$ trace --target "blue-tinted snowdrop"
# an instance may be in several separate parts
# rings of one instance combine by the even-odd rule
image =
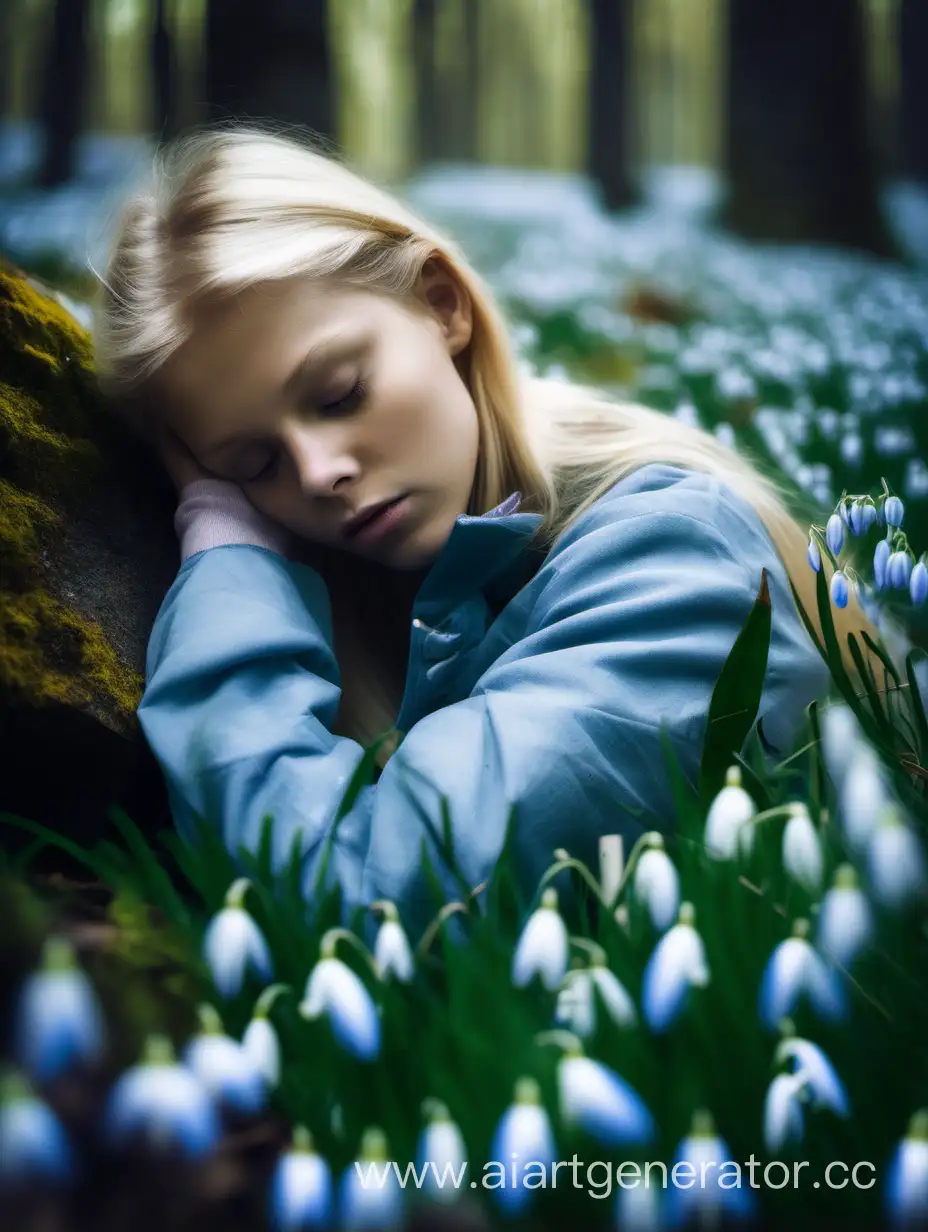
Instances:
[[[221,1106],[245,1116],[253,1116],[263,1110],[267,1100],[267,1086],[263,1073],[243,1045],[226,1034],[219,1016],[213,1005],[201,1005],[198,1010],[201,1028],[189,1041],[183,1051],[183,1062],[200,1081]]]
[[[921,1109],[912,1116],[905,1136],[898,1144],[891,1157],[884,1190],[884,1207],[893,1227],[900,1229],[923,1228],[928,1220],[928,1109]]]
[[[458,1185],[466,1169],[467,1151],[460,1129],[452,1119],[446,1105],[438,1100],[426,1100],[423,1107],[426,1123],[417,1143],[416,1163],[420,1176],[424,1177],[421,1191],[434,1201],[450,1204],[460,1198],[461,1192]]]
[[[0,1087],[0,1186],[16,1184],[26,1180],[52,1184],[70,1182],[75,1176],[75,1158],[69,1139],[59,1119],[48,1105],[36,1096],[23,1074],[13,1071],[4,1074]]]
[[[280,1083],[281,1055],[279,1038],[269,1016],[273,1003],[281,993],[290,991],[287,985],[275,984],[264,990],[254,1007],[251,1018],[242,1036],[242,1047],[253,1065],[262,1075],[269,1089],[273,1089]]]
[[[704,835],[705,850],[713,858],[719,860],[733,860],[739,855],[751,854],[754,841],[754,827],[750,823],[756,812],[756,807],[752,798],[743,787],[740,767],[733,765],[727,769],[724,785],[711,803],[706,820]]]
[[[807,547],[807,557],[810,567],[816,572],[820,572],[822,563],[821,552],[819,544],[811,534],[809,540]]]
[[[816,945],[823,953],[842,967],[850,969],[860,952],[874,939],[875,927],[872,908],[862,888],[856,869],[851,864],[843,864],[836,870],[832,885],[821,900],[816,923]]]
[[[869,744],[861,742],[856,749],[855,756],[844,777],[836,783],[838,799],[838,817],[843,834],[850,848],[859,856],[865,853],[878,819],[885,808],[893,802],[886,774],[877,755]]]
[[[249,879],[241,878],[234,882],[227,892],[223,908],[210,921],[203,938],[203,954],[216,989],[223,998],[230,999],[238,995],[249,971],[265,983],[272,978],[272,958],[266,941],[259,927],[244,906],[244,899],[251,885]]]
[[[15,1010],[16,1058],[34,1081],[41,1083],[53,1081],[76,1065],[93,1065],[102,1058],[106,1045],[106,1031],[99,999],[87,975],[77,964],[73,948],[63,937],[51,937],[45,943],[39,968],[28,977],[20,991]]]
[[[904,506],[902,500],[895,496],[889,496],[885,501],[883,508],[883,516],[887,525],[898,529],[902,525],[904,518]]]
[[[883,591],[889,587],[889,576],[888,572],[889,562],[892,552],[890,542],[886,539],[881,539],[875,547],[873,561],[874,583],[877,591]]]
[[[138,1135],[156,1149],[176,1147],[191,1157],[200,1157],[212,1151],[220,1137],[221,1125],[215,1102],[206,1087],[192,1071],[176,1062],[170,1040],[163,1036],[156,1035],[148,1037],[140,1062],[121,1075],[111,1090],[105,1110],[104,1123],[106,1138],[116,1146]]]
[[[331,1172],[327,1161],[315,1151],[312,1136],[304,1126],[296,1126],[293,1132],[291,1146],[279,1156],[271,1179],[268,1216],[272,1232],[304,1232],[311,1229],[328,1229],[334,1226],[334,1196]]]
[[[673,1167],[677,1168],[678,1183],[668,1186],[666,1212],[669,1226],[675,1228],[683,1226],[711,1226],[726,1217],[737,1220],[751,1218],[755,1212],[755,1199],[743,1178],[737,1182],[737,1166],[732,1161],[732,1152],[726,1141],[716,1132],[713,1119],[707,1110],[698,1110],[693,1116],[689,1135],[682,1140],[675,1155]]]
[[[340,934],[342,930],[331,930],[322,939],[319,960],[309,975],[299,1013],[309,1021],[322,1016],[326,1017],[337,1040],[346,1051],[361,1060],[371,1060],[379,1054],[381,1042],[381,1024],[377,1009],[367,989],[356,973],[335,955],[336,934]]]
[[[844,702],[828,705],[819,715],[819,723],[822,755],[829,774],[836,783],[840,781],[852,763],[862,739],[862,731],[859,720],[852,709]]]
[[[909,552],[905,550],[896,550],[890,556],[887,567],[887,576],[890,587],[899,590],[904,590],[909,587],[913,566],[912,558]]]
[[[404,1220],[403,1191],[390,1161],[388,1143],[382,1130],[373,1126],[364,1131],[357,1158],[344,1170],[340,1179],[338,1196],[339,1226],[346,1232],[381,1232],[401,1228]]]
[[[635,897],[647,907],[653,927],[660,932],[665,931],[675,920],[679,909],[680,895],[679,878],[676,867],[665,849],[663,837],[657,832],[647,834],[645,848],[638,857],[632,884]]]
[[[846,608],[849,597],[849,583],[846,575],[841,569],[837,569],[833,575],[830,584],[830,597],[835,606],[839,608]]]
[[[393,903],[384,901],[375,905],[382,911],[383,919],[378,929],[374,945],[374,961],[381,979],[386,981],[392,977],[400,982],[407,983],[412,980],[414,973],[414,964],[412,952],[407,935],[400,921],[396,907]]]
[[[558,1064],[557,1079],[560,1112],[564,1124],[582,1131],[606,1146],[646,1144],[654,1139],[656,1129],[653,1117],[639,1095],[623,1077],[605,1065],[584,1055],[579,1039],[571,1036]]]
[[[847,1011],[847,994],[836,968],[830,967],[808,940],[809,922],[801,919],[794,922],[792,935],[779,943],[770,955],[762,977],[759,995],[759,1012],[761,1020],[770,1030],[775,1030],[782,1019],[792,1015],[798,1003],[804,999],[810,1003],[817,1015],[828,1021],[840,1020]]]
[[[649,1177],[646,1164],[636,1172],[627,1166],[622,1174],[623,1182],[617,1188],[614,1227],[621,1232],[662,1232],[665,1226],[662,1210],[662,1195],[661,1178],[653,1174]]]
[[[817,1109],[826,1109],[840,1117],[847,1118],[850,1114],[850,1104],[846,1090],[830,1060],[819,1046],[809,1040],[796,1036],[791,1020],[785,1019],[781,1025],[782,1036],[775,1053],[775,1063],[781,1066],[784,1062],[793,1061],[793,1073],[801,1073],[806,1081],[806,1095],[811,1106]]]
[[[922,607],[928,600],[928,565],[924,553],[912,570],[909,585],[911,600],[914,607]]]
[[[812,821],[806,805],[800,802],[790,804],[790,815],[783,832],[782,845],[782,857],[784,869],[798,883],[810,892],[817,892],[822,884],[824,860],[819,833]]]
[[[684,902],[680,908],[677,922],[659,940],[647,963],[643,980],[642,1006],[645,1019],[653,1031],[661,1032],[671,1025],[685,1005],[691,988],[707,986],[710,978],[704,945],[695,925],[695,911],[692,903]]]
[[[838,514],[833,514],[829,517],[826,527],[826,542],[829,549],[835,558],[839,556],[844,546],[845,538],[845,523]]]
[[[596,1031],[598,1010],[597,997],[601,998],[608,1019],[618,1027],[631,1027],[637,1023],[637,1012],[631,995],[607,964],[605,952],[599,946],[593,946],[593,955],[588,967],[577,966],[568,973],[558,994],[556,1020],[583,1039],[589,1039]]]
[[[525,986],[537,975],[548,991],[555,991],[562,982],[567,971],[569,959],[569,940],[566,927],[558,909],[557,891],[548,886],[543,892],[539,907],[531,914],[520,935],[514,952],[511,970],[512,983],[519,988]]]
[[[529,1076],[517,1080],[512,1102],[502,1115],[494,1131],[489,1152],[490,1163],[487,1168],[487,1186],[497,1204],[509,1215],[520,1213],[531,1203],[537,1190],[539,1165],[547,1172],[556,1160],[557,1152],[549,1116],[542,1104],[539,1084]],[[524,1170],[532,1167],[529,1177],[524,1177]],[[526,1187],[526,1178],[531,1184]]]
[[[786,1143],[799,1143],[803,1138],[805,1127],[803,1102],[808,1080],[802,1072],[776,1074],[765,1095],[763,1118],[763,1133],[764,1143],[768,1151],[775,1155]]]
[[[869,838],[867,853],[867,869],[869,882],[874,899],[886,907],[895,908],[925,893],[926,883],[925,859],[921,843],[913,828],[904,821],[898,807],[887,804],[881,811],[878,821]]]

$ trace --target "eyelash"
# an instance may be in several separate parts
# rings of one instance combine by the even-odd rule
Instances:
[[[366,393],[366,383],[359,379],[346,396],[334,402],[325,405],[320,409],[325,412],[337,415],[353,409],[355,404],[360,404]],[[244,483],[253,483],[268,480],[274,476],[279,459],[279,454],[274,454],[265,466],[255,475],[245,480]]]

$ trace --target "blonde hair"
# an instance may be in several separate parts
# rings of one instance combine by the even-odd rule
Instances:
[[[715,475],[756,509],[817,630],[815,575],[807,562],[807,531],[792,517],[777,482],[710,434],[641,405],[619,402],[593,388],[520,375],[504,317],[489,288],[469,264],[455,241],[301,131],[284,134],[260,125],[218,125],[188,133],[157,152],[149,180],[128,197],[121,209],[94,313],[94,341],[100,389],[139,434],[152,440],[153,377],[191,335],[191,309],[199,303],[237,293],[254,284],[301,275],[405,298],[411,295],[426,259],[438,258],[471,297],[474,332],[459,365],[479,417],[480,450],[468,513],[483,514],[517,489],[524,495],[522,509],[542,514],[535,542],[548,549],[576,518],[622,477],[649,462],[675,464]],[[408,578],[392,576],[397,602],[393,627],[384,629],[383,569],[334,550],[307,553],[329,586],[342,694],[334,731],[368,744],[394,726],[403,691],[408,645]],[[872,630],[852,596],[847,608],[832,610],[842,648],[850,631]],[[388,742],[377,757],[381,767],[392,750]]]

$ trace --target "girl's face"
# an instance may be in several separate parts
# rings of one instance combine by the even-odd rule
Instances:
[[[472,338],[471,304],[464,290],[434,261],[424,266],[413,305],[362,290],[330,288],[302,279],[263,284],[197,313],[192,337],[161,371],[160,384],[168,423],[210,474],[238,483],[254,506],[301,537],[405,571],[425,568],[438,555],[458,516],[468,509],[478,455],[478,421],[474,403],[455,362]],[[406,495],[391,532],[368,543],[345,536],[346,523],[363,508]]]

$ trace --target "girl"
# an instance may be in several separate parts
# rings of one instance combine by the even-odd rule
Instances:
[[[304,140],[251,126],[203,130],[183,137],[157,155],[151,181],[129,198],[118,223],[96,315],[95,340],[101,388],[133,426],[157,447],[177,487],[181,565],[151,632],[139,721],[166,779],[173,816],[184,833],[197,815],[218,826],[230,850],[256,847],[264,816],[271,814],[276,861],[300,844],[307,897],[329,846],[328,883],[339,882],[346,913],[375,899],[392,899],[414,929],[434,912],[423,872],[423,845],[449,896],[461,893],[436,843],[446,801],[457,868],[471,888],[492,875],[513,809],[514,863],[530,896],[557,846],[591,862],[601,833],[622,833],[627,851],[644,829],[669,829],[674,816],[661,730],[691,781],[698,771],[712,690],[767,573],[773,630],[760,716],[765,744],[775,756],[789,750],[805,707],[827,689],[828,674],[793,605],[789,575],[811,613],[816,612],[806,534],[790,516],[774,484],[710,436],[641,406],[618,404],[592,389],[520,377],[500,308],[454,242],[391,195]],[[380,774],[335,825],[340,803],[367,745],[392,728],[401,740],[380,750]],[[854,599],[834,616],[842,633],[865,623]]]

